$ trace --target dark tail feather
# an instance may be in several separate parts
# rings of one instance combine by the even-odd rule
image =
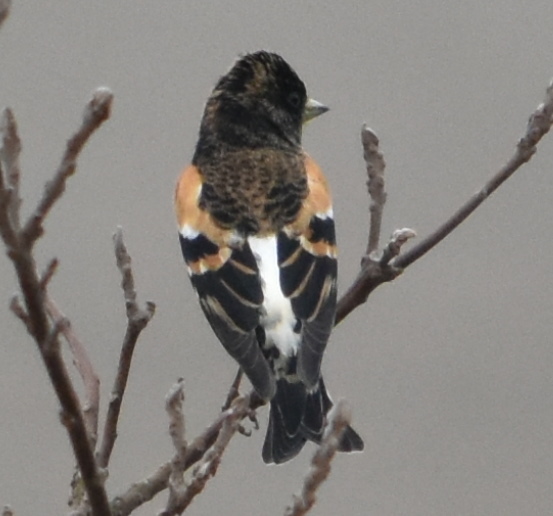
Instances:
[[[280,464],[289,460],[298,454],[307,440],[320,443],[326,423],[326,416],[332,405],[321,377],[317,388],[309,394],[304,384],[300,382],[289,382],[284,379],[277,380],[277,393],[271,401],[270,417],[262,454],[264,462]],[[339,451],[349,452],[362,450],[364,446],[362,439],[349,425],[344,432],[339,447]]]

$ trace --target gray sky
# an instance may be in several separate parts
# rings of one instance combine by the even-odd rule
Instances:
[[[124,329],[124,306],[110,238],[117,224],[123,225],[141,299],[155,299],[159,310],[137,347],[108,484],[111,496],[152,471],[172,454],[164,408],[164,395],[178,376],[186,378],[188,435],[190,439],[216,416],[236,368],[204,321],[182,264],[172,209],[173,189],[179,170],[190,160],[204,103],[215,81],[241,52],[263,48],[279,52],[297,69],[312,96],[333,108],[305,130],[304,145],[326,171],[334,193],[340,254],[340,285],[342,292],[355,275],[366,240],[367,201],[359,128],[365,121],[378,133],[388,166],[384,237],[397,227],[410,226],[425,236],[507,160],[553,74],[553,4],[550,0],[485,2],[399,1],[284,2],[210,1],[107,1],[63,0],[44,2],[14,0],[13,12],[0,33],[0,105],[14,108],[23,142],[23,193],[28,211],[58,163],[66,138],[78,125],[84,104],[96,86],[109,86],[116,94],[112,118],[90,141],[65,196],[52,213],[38,251],[41,266],[54,254],[61,261],[51,292],[85,343],[101,377],[104,410]],[[353,408],[354,425],[367,442],[364,454],[337,457],[313,515],[550,515],[553,509],[553,351],[553,267],[552,263],[553,143],[551,135],[542,142],[537,155],[456,232],[393,283],[383,286],[336,330],[323,364],[327,385],[335,398],[346,397]],[[57,404],[32,342],[6,307],[16,284],[7,259],[0,260],[0,504],[11,503],[18,514],[58,514],[64,511],[73,464],[67,437],[57,418]],[[218,474],[186,514],[283,514],[315,448],[309,445],[295,461],[275,468],[263,465],[260,453],[268,413],[259,411],[261,430],[248,439],[237,436],[226,454]],[[153,514],[165,504],[164,495],[138,513]]]

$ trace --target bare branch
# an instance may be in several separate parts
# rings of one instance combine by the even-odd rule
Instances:
[[[232,437],[236,432],[242,419],[249,411],[249,399],[246,397],[239,397],[233,403],[231,407],[223,413],[223,418],[221,428],[214,443],[203,456],[200,462],[194,468],[191,479],[187,486],[183,489],[173,491],[168,503],[166,509],[160,512],[158,516],[171,516],[181,514],[190,504],[197,495],[202,492],[208,480],[216,474],[219,465],[223,454]]]
[[[167,506],[171,506],[176,503],[179,492],[185,489],[184,478],[183,474],[184,470],[186,449],[187,445],[185,437],[185,421],[182,408],[184,400],[184,381],[181,377],[171,388],[166,398],[166,409],[170,420],[169,431],[175,450],[175,454],[171,462],[172,469],[168,484],[169,492],[169,497]]]
[[[372,291],[381,284],[395,279],[403,270],[421,257],[440,242],[457,227],[485,200],[506,180],[523,165],[529,161],[537,150],[537,145],[544,135],[548,133],[553,122],[553,80],[547,88],[545,100],[531,116],[528,123],[526,132],[517,145],[515,153],[507,163],[475,194],[444,223],[418,244],[405,253],[390,261],[399,251],[397,244],[403,244],[406,236],[410,238],[410,233],[400,234],[401,238],[394,243],[390,243],[380,259],[376,260],[370,256],[364,257],[361,271],[353,283],[339,301],[337,306],[336,325],[340,322],[356,308],[367,300]]]
[[[19,226],[20,199],[18,191],[20,172],[17,164],[20,147],[15,121],[10,111],[4,111],[0,125],[0,160],[6,167],[6,178],[0,169],[0,234],[8,250],[8,255],[14,266],[22,295],[24,308],[16,301],[12,301],[12,308],[24,323],[29,333],[35,341],[61,406],[61,419],[68,433],[88,497],[92,513],[96,516],[107,516],[111,514],[102,476],[96,464],[81,410],[80,403],[66,369],[59,347],[59,334],[66,325],[65,319],[58,319],[51,325],[45,307],[46,285],[55,267],[52,262],[43,277],[39,276],[31,245],[39,236],[44,219],[49,209],[60,196],[67,176],[61,172],[65,167],[63,163],[50,184],[55,188],[47,187],[37,209],[22,230]],[[87,120],[92,117],[87,109],[83,125],[87,130],[81,129],[70,154],[73,172],[78,153],[92,132],[94,124]],[[98,103],[98,93],[88,107]]]
[[[47,312],[54,324],[58,321],[66,321],[61,331],[68,344],[73,357],[73,362],[82,379],[85,390],[85,400],[83,408],[83,416],[88,436],[90,440],[92,449],[94,448],[97,440],[98,425],[98,417],[100,398],[100,381],[95,371],[89,358],[85,347],[74,331],[70,322],[59,309],[52,299],[46,296],[45,303]]]
[[[68,140],[64,154],[55,176],[45,186],[44,193],[36,208],[25,224],[21,236],[24,245],[30,247],[42,234],[44,220],[49,211],[65,190],[66,181],[76,170],[77,157],[92,134],[103,122],[109,118],[113,95],[108,88],[98,88],[94,93],[92,98],[88,103],[85,109],[81,126],[72,137]]]
[[[2,136],[2,141],[0,147],[0,160],[4,163],[7,185],[10,190],[9,215],[14,230],[18,231],[20,227],[19,216],[19,212],[21,204],[21,200],[19,192],[20,176],[19,158],[21,151],[21,142],[18,135],[17,126],[13,113],[9,108],[5,108],[0,117],[0,133]]]
[[[10,302],[10,308],[13,313],[23,322],[29,332],[31,332],[30,321],[28,314],[25,310],[21,304],[18,295],[13,295]]]
[[[394,231],[386,247],[383,252],[379,262],[381,266],[386,266],[395,257],[399,255],[402,246],[410,239],[416,237],[416,232],[409,228],[403,228]]]
[[[383,211],[387,196],[385,189],[384,170],[385,172],[385,162],[382,154],[379,150],[379,140],[375,133],[365,124],[362,128],[361,133],[361,139],[364,152],[364,157],[368,177],[367,184],[369,194],[371,199],[370,206],[370,222],[368,243],[365,255],[367,257],[378,250],[381,231],[381,227]]]
[[[228,392],[227,397],[224,404],[222,408],[223,411],[229,408],[234,400],[239,396],[239,388],[243,375],[242,368],[239,368],[235,377]]]
[[[121,284],[124,294],[127,317],[127,327],[121,350],[118,367],[111,394],[101,445],[97,455],[100,467],[107,468],[117,435],[117,426],[122,402],[128,378],[135,346],[140,334],[152,318],[155,312],[155,304],[147,301],[144,309],[140,308],[136,300],[136,293],[131,265],[131,258],[124,243],[122,230],[119,226],[114,236],[114,243],[116,259],[122,278]]]
[[[526,132],[517,145],[515,153],[507,163],[475,194],[444,223],[417,245],[412,248],[406,253],[400,256],[395,260],[394,265],[399,268],[405,268],[418,259],[440,242],[458,226],[484,201],[506,180],[524,164],[530,160],[537,150],[537,145],[541,139],[551,129],[553,112],[553,79],[547,88],[544,103],[540,104],[536,110],[530,117]]]
[[[304,484],[301,493],[294,496],[293,504],[286,509],[285,516],[302,516],[308,512],[312,507],[316,500],[316,491],[329,475],[330,471],[330,464],[338,449],[341,437],[345,429],[351,422],[351,411],[344,400],[340,400],[333,408],[328,415],[329,419],[321,444],[315,453],[312,459],[310,468],[304,479]]]
[[[59,264],[58,258],[52,258],[48,264],[45,270],[40,277],[40,285],[42,290],[46,290],[49,283],[56,271]]]
[[[0,0],[0,27],[6,19],[8,17],[11,5],[11,0]]]
[[[157,470],[144,480],[134,484],[123,494],[115,498],[112,503],[113,514],[119,516],[127,516],[135,509],[150,500],[169,485],[169,481],[173,466],[171,461],[167,461],[156,469]],[[188,443],[185,456],[183,471],[187,470],[201,459],[216,441],[227,416],[227,411],[222,411],[212,424],[205,429],[203,433],[196,437],[193,441]],[[237,422],[249,416],[259,407],[265,403],[253,391],[243,398],[248,401],[247,404],[235,403],[233,408]]]
[[[183,403],[185,398],[184,391],[184,381],[181,377],[172,387],[166,397],[166,410],[170,418],[169,432],[178,458],[183,462],[186,452],[185,423],[183,411]]]
[[[19,211],[21,203],[19,196],[19,173],[18,158],[20,150],[20,143],[17,133],[17,127],[13,115],[9,109],[5,109],[0,117],[0,234],[5,243],[10,259],[19,244]]]

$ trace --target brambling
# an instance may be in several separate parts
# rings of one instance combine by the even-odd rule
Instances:
[[[304,84],[285,60],[277,54],[260,51],[240,57],[226,75],[220,78],[207,102],[192,163],[183,172],[177,184],[175,202],[181,248],[191,280],[210,325],[227,351],[239,364],[260,397],[270,402],[270,417],[262,454],[265,463],[282,463],[294,457],[308,440],[320,442],[332,402],[326,390],[320,371],[323,354],[333,327],[336,305],[337,252],[330,190],[321,169],[301,146],[302,124],[328,111],[327,107],[309,98]],[[363,440],[350,426],[346,428],[338,449],[348,452],[363,449]]]

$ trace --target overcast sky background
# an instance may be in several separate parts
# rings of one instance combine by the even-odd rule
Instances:
[[[305,80],[310,95],[331,107],[331,111],[307,127],[303,144],[325,169],[334,193],[340,256],[340,290],[344,290],[356,275],[367,232],[367,199],[359,130],[365,121],[378,133],[386,160],[388,200],[383,227],[385,237],[396,227],[413,227],[422,237],[440,223],[508,159],[553,74],[553,2],[546,0],[478,2],[408,1],[157,1],[15,0],[11,15],[0,31],[0,105],[14,108],[24,146],[22,156],[24,208],[28,214],[57,165],[66,140],[79,123],[83,107],[96,86],[109,86],[115,95],[112,117],[87,145],[62,201],[53,209],[37,251],[41,268],[54,255],[61,261],[50,291],[86,345],[101,378],[104,413],[125,326],[124,305],[110,240],[116,226],[123,225],[141,301],[154,300],[159,309],[136,349],[108,483],[110,497],[147,475],[172,455],[163,396],[178,377],[185,377],[188,439],[200,432],[217,414],[236,369],[205,323],[182,264],[172,207],[173,188],[180,169],[190,161],[205,100],[215,82],[239,53],[265,48],[282,54]],[[381,287],[335,331],[323,365],[327,385],[335,398],[346,397],[353,409],[354,425],[366,442],[365,453],[335,458],[331,477],[322,488],[313,515],[550,515],[553,510],[553,315],[553,136],[548,136],[531,163],[516,174],[457,231],[393,283]],[[17,284],[7,259],[0,258],[0,504],[11,503],[17,514],[64,514],[74,462],[66,435],[57,418],[58,405],[33,343],[6,306]],[[266,467],[260,458],[268,411],[259,410],[261,429],[250,438],[235,437],[215,477],[186,514],[281,514],[298,487],[315,447],[309,444],[297,459],[281,467]],[[165,505],[163,494],[136,514],[154,514]]]

